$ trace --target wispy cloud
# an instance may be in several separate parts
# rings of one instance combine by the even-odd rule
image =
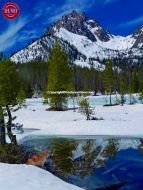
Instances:
[[[28,40],[32,39],[37,38],[37,31],[34,29],[30,31],[27,30],[21,31],[18,38],[18,42],[22,42],[27,40],[28,38]]]
[[[91,0],[89,4],[89,0],[79,0],[81,1],[75,0],[67,0],[59,7],[57,8],[59,9],[55,8],[48,20],[49,24],[50,23],[60,18],[61,16],[70,12],[73,10],[82,11],[88,10],[94,5],[96,5],[96,3],[99,3],[99,0]]]
[[[87,11],[91,8],[96,5],[101,5],[105,6],[107,4],[119,1],[120,0],[90,0],[90,3],[89,0],[79,0],[81,1],[75,0],[65,0],[64,3],[57,7],[55,4],[53,4],[49,7],[45,9],[44,6],[45,8],[47,4],[46,1],[44,5],[44,3],[40,4],[40,9],[38,5],[38,7],[37,16],[41,17],[39,16],[45,15],[45,17],[47,13],[50,13],[49,17],[46,21],[45,23],[47,24],[52,22],[58,19],[65,14],[66,14],[72,11],[72,10],[83,11]]]
[[[49,4],[45,1],[42,2],[41,0],[39,3],[38,2],[34,9],[34,16],[33,14],[34,18],[32,19],[36,19],[42,17],[47,18],[47,15],[52,11],[55,9],[56,9],[56,5],[54,4],[47,5]]]
[[[116,27],[119,28],[123,28],[131,26],[139,25],[143,24],[143,16],[141,16],[139,17],[134,19],[123,23],[121,23]]]
[[[0,51],[6,51],[17,43],[19,42],[22,43],[28,40],[35,38],[37,38],[37,30],[36,28],[32,30],[31,28],[26,30],[23,30],[25,26],[29,24],[35,20],[36,20],[37,16],[35,14],[35,17],[30,17],[32,16],[28,15],[25,17],[19,17],[19,19],[11,22],[10,21],[6,29],[1,32],[0,35]]]
[[[35,13],[36,11],[35,18],[46,16],[46,19],[48,14],[48,19],[45,20],[45,23],[50,23],[60,18],[61,16],[70,12],[73,10],[83,11],[87,10],[92,7],[95,2],[99,2],[99,0],[91,0],[89,4],[89,0],[79,0],[81,1],[75,0],[65,0],[63,4],[57,6],[56,4],[53,4],[49,6],[47,6],[47,2],[46,1],[41,3],[41,1],[35,8]],[[45,8],[46,7],[48,8]]]
[[[11,47],[15,44],[18,39],[18,35],[19,37],[18,33],[25,25],[27,23],[26,19],[20,19],[18,20],[13,22],[8,26],[6,30],[3,31],[0,35],[0,51],[4,51]]]
[[[104,2],[104,4],[113,3],[118,1],[120,0],[103,0]]]
[[[58,4],[58,6],[53,2],[46,0],[48,1],[42,0],[44,1],[39,1],[35,4],[35,8],[31,12],[27,13],[27,17],[23,17],[18,19],[18,20],[10,22],[6,29],[2,30],[0,34],[0,51],[6,51],[17,43],[22,43],[27,41],[30,39],[38,37],[43,28],[44,31],[45,26],[55,21],[64,15],[72,11],[72,10],[83,11],[89,11],[93,6],[97,5],[101,5],[105,6],[107,4],[115,2],[120,0],[65,0],[60,4]],[[40,21],[40,26],[41,27],[37,28],[37,25]]]

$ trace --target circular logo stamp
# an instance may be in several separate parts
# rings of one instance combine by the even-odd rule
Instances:
[[[4,5],[2,9],[2,13],[5,18],[10,20],[14,19],[18,16],[20,11],[19,7],[16,3],[12,2],[8,2],[5,4]]]

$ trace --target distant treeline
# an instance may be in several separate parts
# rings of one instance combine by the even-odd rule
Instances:
[[[110,61],[111,63],[111,70],[113,71],[107,70],[109,71],[100,71],[93,68],[92,63],[91,64],[90,68],[82,67],[71,63],[72,76],[71,83],[74,89],[78,91],[81,90],[86,90],[95,91],[95,95],[98,91],[105,93],[106,89],[106,81],[108,81],[110,77],[111,79],[110,72],[113,72],[112,81],[112,92],[118,91],[119,93],[121,90],[121,88],[124,88],[124,92],[130,92],[128,91],[134,92],[134,93],[143,91],[143,69],[142,58],[140,64],[130,64],[129,61],[125,60],[120,60],[114,59]],[[25,87],[27,92],[28,93],[32,92],[33,89],[38,86],[38,87],[41,91],[45,91],[47,85],[48,71],[48,62],[38,61],[34,61],[22,64],[17,64],[17,68],[24,82]],[[107,60],[103,60],[102,64],[104,64],[106,69],[108,62]]]

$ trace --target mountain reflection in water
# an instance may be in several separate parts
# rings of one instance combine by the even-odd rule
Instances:
[[[53,138],[46,136],[31,136],[31,137],[24,139],[21,143],[36,152],[46,150],[51,150],[51,155],[47,159],[45,165],[45,169],[49,171],[55,175],[68,182],[88,190],[114,189],[129,190],[142,189],[143,185],[143,139],[135,139],[113,138],[96,137],[91,139],[85,139],[81,137],[77,138]]]

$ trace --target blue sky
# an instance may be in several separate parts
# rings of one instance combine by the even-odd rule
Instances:
[[[10,21],[3,18],[2,14],[0,14],[0,50],[7,54],[9,54],[22,48],[32,41],[32,39],[37,38],[42,35],[49,24],[55,21],[65,14],[72,11],[74,9],[78,11],[84,11],[89,17],[94,18],[100,22],[100,24],[114,34],[122,35],[126,35],[130,34],[139,26],[143,24],[143,0],[14,0],[19,6],[21,11],[19,17],[14,20]],[[5,0],[1,0],[0,5],[1,10],[3,6],[7,1]]]

